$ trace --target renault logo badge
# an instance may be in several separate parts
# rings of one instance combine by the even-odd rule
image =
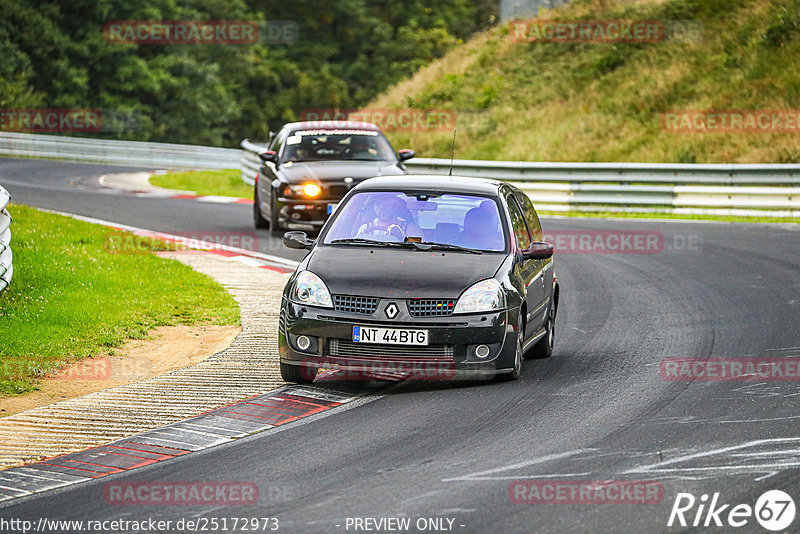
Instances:
[[[399,310],[397,306],[394,302],[392,302],[385,308],[385,312],[386,316],[390,319],[394,319],[397,315],[399,312]]]

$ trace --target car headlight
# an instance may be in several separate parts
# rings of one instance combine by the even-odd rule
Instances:
[[[284,187],[283,194],[288,197],[293,196],[314,198],[320,195],[323,189],[316,183],[306,183],[302,184],[288,185]]]
[[[453,313],[479,313],[502,309],[505,307],[505,297],[500,283],[493,279],[486,279],[475,284],[462,293],[456,305]]]
[[[303,271],[297,276],[292,293],[292,297],[296,302],[313,306],[332,307],[332,299],[329,291],[322,279],[312,272],[308,271]]]
[[[316,184],[312,183],[308,183],[303,186],[303,193],[307,196],[311,197],[315,197],[319,195],[322,189]]]

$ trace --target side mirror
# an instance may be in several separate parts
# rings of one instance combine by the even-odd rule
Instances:
[[[303,249],[310,250],[314,244],[314,241],[308,238],[305,232],[299,231],[291,231],[285,233],[282,239],[283,245],[288,248],[301,250]]]
[[[402,149],[398,151],[398,154],[400,161],[405,161],[410,159],[414,157],[415,155],[415,151],[410,149]]]
[[[277,163],[277,152],[270,150],[269,150],[259,153],[259,158],[264,162],[268,162]]]
[[[534,242],[525,250],[521,252],[524,259],[542,260],[551,258],[553,255],[553,245],[545,242]]]

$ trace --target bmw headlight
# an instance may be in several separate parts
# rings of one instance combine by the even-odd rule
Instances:
[[[319,196],[322,191],[321,187],[315,183],[303,183],[305,184],[288,185],[283,189],[283,194],[288,197],[293,196],[313,198]]]
[[[299,303],[313,306],[332,307],[332,299],[329,291],[322,279],[311,271],[302,271],[297,277],[295,281],[292,296],[293,300]]]
[[[473,285],[465,291],[458,300],[453,313],[479,313],[502,309],[505,307],[505,297],[500,283],[493,279],[486,279]]]

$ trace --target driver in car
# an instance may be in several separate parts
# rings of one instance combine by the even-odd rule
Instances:
[[[312,154],[311,150],[307,146],[303,145],[298,145],[296,146],[287,148],[287,160],[292,162],[297,161],[304,161],[310,159]]]
[[[352,159],[376,159],[376,153],[372,148],[371,142],[366,136],[360,135],[356,135],[351,138],[350,145],[350,155]]]
[[[401,242],[408,236],[415,237],[422,237],[422,230],[413,220],[411,213],[406,204],[402,199],[392,196],[380,200],[375,203],[375,212],[377,216],[371,223],[365,223],[359,228],[358,237],[366,237],[385,236]]]

